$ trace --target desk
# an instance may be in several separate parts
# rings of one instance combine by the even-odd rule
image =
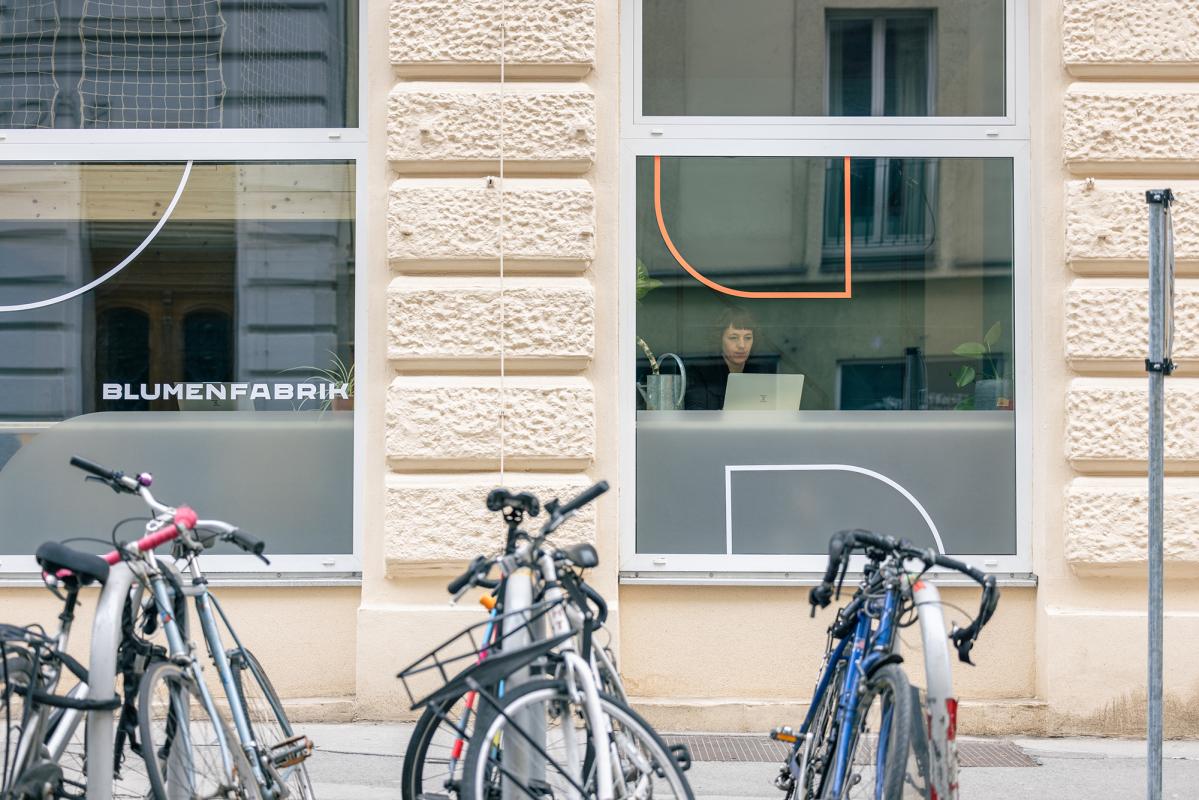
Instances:
[[[909,539],[921,546],[934,546],[934,527],[949,552],[962,555],[1016,553],[1015,420],[1011,411],[808,411],[801,412],[641,411],[637,412],[637,551],[655,554],[825,554],[829,537],[835,530],[860,527]]]

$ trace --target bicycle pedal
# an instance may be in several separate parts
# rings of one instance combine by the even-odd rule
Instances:
[[[688,746],[684,744],[677,744],[668,747],[671,754],[682,771],[688,771],[692,764],[692,757]]]
[[[307,736],[300,734],[281,741],[270,748],[269,754],[272,765],[277,768],[284,768],[299,764],[311,755],[313,748],[313,744]]]
[[[771,740],[792,744],[798,741],[798,736],[791,726],[781,726],[772,729],[769,736]]]

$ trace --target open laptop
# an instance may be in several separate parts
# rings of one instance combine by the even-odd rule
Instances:
[[[797,411],[800,407],[804,378],[802,374],[729,373],[727,381],[723,410],[730,411],[762,410],[781,411]]]

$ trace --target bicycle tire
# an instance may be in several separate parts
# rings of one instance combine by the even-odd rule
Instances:
[[[178,797],[236,797],[242,800],[262,800],[263,795],[253,776],[253,771],[235,736],[218,716],[214,719],[206,708],[199,689],[190,672],[171,662],[158,662],[150,666],[143,677],[138,696],[138,721],[151,796],[157,800],[173,800]],[[230,775],[226,775],[218,739],[218,730],[224,735],[233,768]]]
[[[294,736],[294,732],[279,697],[261,664],[249,649],[239,648],[229,651],[228,656],[234,683],[263,760],[271,763],[263,766],[264,773],[277,775],[288,790],[289,796],[298,800],[312,800],[314,793],[305,760],[289,766],[277,766],[271,760],[271,749]]]
[[[402,767],[401,790],[403,800],[429,800],[452,799],[457,797],[466,755],[466,745],[474,729],[479,699],[472,699],[470,711],[466,713],[470,692],[464,691],[458,695],[426,707],[418,721],[406,749]]]
[[[919,773],[911,742],[913,709],[911,688],[906,676],[898,665],[890,664],[878,669],[866,682],[864,692],[859,701],[852,730],[849,751],[849,767],[840,794],[834,795],[831,783],[825,786],[824,800],[915,800],[924,796],[906,777]],[[868,729],[869,714],[876,700],[880,702],[880,729],[887,729],[887,737],[880,736],[864,765],[858,754],[858,750]],[[885,761],[881,766],[877,763],[881,753]],[[854,766],[866,766],[855,772]]]
[[[544,780],[532,778],[529,787],[518,787],[519,795],[552,793],[561,797],[560,787],[572,784],[585,790],[585,797],[594,797],[594,760],[590,735],[586,733],[587,720],[580,714],[567,683],[560,679],[540,679],[527,682],[506,693],[499,701],[499,709],[485,702],[480,710],[474,733],[469,742],[459,797],[463,800],[515,800],[518,792],[506,792],[494,778],[498,771],[492,767],[503,762],[504,730],[509,722],[523,714],[549,712],[551,719],[569,716],[570,724],[564,727],[573,735],[583,734],[587,739],[575,753],[584,753],[575,775],[566,775],[569,768],[553,761],[551,754],[557,750],[548,739],[542,754],[548,756]],[[640,715],[610,695],[600,693],[601,706],[612,730],[612,747],[620,769],[614,780],[615,797],[619,800],[636,797],[675,797],[681,800],[694,800],[693,792],[677,760],[660,736]],[[534,783],[547,784],[530,793]],[[501,754],[494,756],[493,742]]]
[[[803,786],[794,787],[801,792],[803,800],[814,800],[822,796],[825,788],[825,783],[830,776],[827,766],[834,760],[836,739],[835,732],[836,710],[843,684],[845,671],[843,663],[836,667],[833,676],[820,699],[817,710],[813,716],[812,723],[808,730],[813,736],[808,752],[809,760]]]

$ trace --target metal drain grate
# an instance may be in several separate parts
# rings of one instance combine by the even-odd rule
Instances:
[[[763,737],[746,735],[671,734],[663,736],[669,745],[684,744],[690,749],[692,759],[699,762],[782,762],[787,753],[787,746]],[[1038,763],[1012,741],[959,740],[958,745],[960,767],[1036,767]],[[859,751],[859,758],[868,757],[870,749]],[[869,742],[866,748],[872,748],[873,743]]]

